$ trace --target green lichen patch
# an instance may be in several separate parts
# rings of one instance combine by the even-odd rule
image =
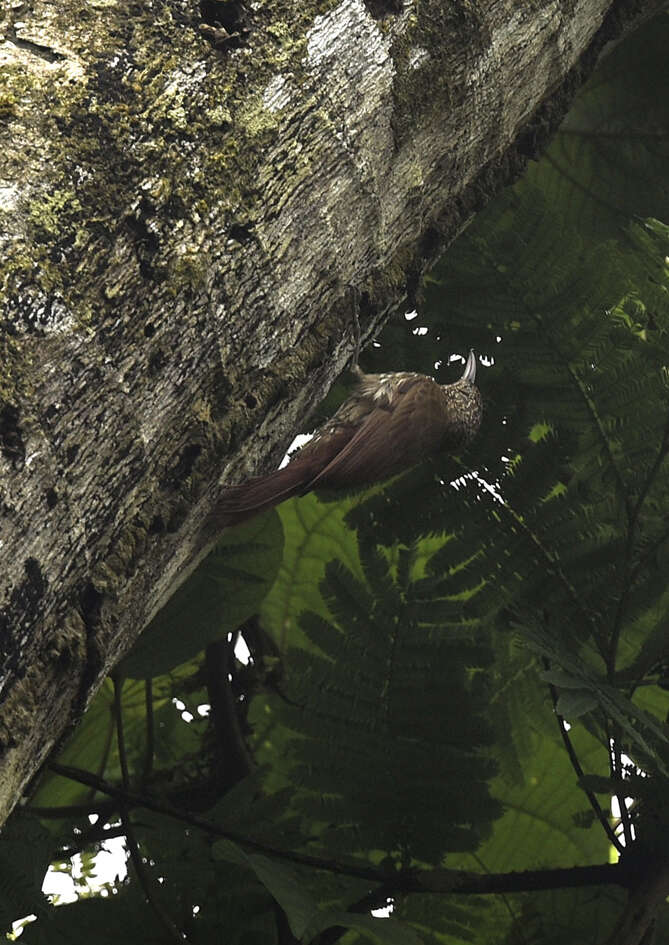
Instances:
[[[16,96],[13,92],[0,91],[0,121],[6,121],[18,114],[18,100]]]
[[[35,139],[48,142],[44,161],[50,172],[45,195],[32,193],[29,205],[29,257],[44,253],[43,263],[31,271],[42,292],[58,291],[77,324],[90,326],[122,301],[122,292],[137,290],[136,279],[159,279],[172,299],[186,290],[200,291],[209,270],[192,231],[202,234],[213,224],[218,232],[252,233],[261,208],[257,207],[259,168],[266,162],[268,150],[276,146],[291,110],[267,106],[265,91],[272,80],[285,74],[297,89],[303,78],[306,35],[315,17],[335,7],[334,0],[304,5],[287,0],[261,2],[246,11],[244,42],[236,49],[215,50],[199,33],[199,6],[177,0],[105,5],[104,15],[83,0],[70,0],[49,13],[54,34],[75,18],[72,55],[86,71],[77,82],[53,82],[46,88],[27,90],[28,98],[42,103]],[[115,268],[110,254],[119,240],[129,250],[125,278],[103,282],[94,279],[81,291],[81,265],[93,273]],[[275,157],[287,179],[286,190],[308,171],[303,158],[287,153]],[[23,94],[12,87],[6,97],[6,114],[11,117]],[[50,260],[50,247],[58,247],[58,258]]]
[[[82,209],[81,204],[73,191],[63,190],[56,190],[44,196],[42,200],[32,200],[29,205],[29,214],[32,225],[38,232],[42,239],[44,235],[55,236],[63,235],[63,231],[72,229],[73,218],[78,218]]]

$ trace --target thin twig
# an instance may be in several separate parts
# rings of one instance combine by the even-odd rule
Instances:
[[[148,903],[167,932],[172,940],[182,945],[187,941],[186,937],[176,926],[167,912],[154,894],[153,885],[144,864],[139,848],[127,805],[122,801],[120,805],[120,813],[126,836],[126,841],[136,877]],[[129,774],[123,724],[122,701],[122,678],[114,674],[113,680],[114,686],[114,705],[118,750],[124,791],[129,791]]]
[[[151,776],[153,769],[155,746],[155,731],[153,705],[152,679],[150,677],[145,680],[145,708],[146,730],[146,745],[141,783],[143,787],[147,784]]]
[[[584,772],[570,738],[563,716],[558,713],[557,708],[558,697],[555,686],[548,683],[555,715],[564,745],[573,768],[579,779],[593,810],[604,830],[609,840],[620,855],[624,850],[624,846],[617,837],[602,808],[595,794],[588,788],[583,785]],[[544,660],[545,669],[549,668],[548,660]]]
[[[611,767],[613,777],[622,783],[624,776],[622,761],[622,753],[620,747],[620,731],[618,726],[615,726],[611,734],[609,745],[612,760]],[[625,839],[625,846],[629,846],[633,841],[632,830],[629,815],[625,801],[624,793],[617,793],[616,796],[618,803],[620,814],[620,821],[623,827],[623,835]]]
[[[115,730],[115,721],[113,717],[113,710],[112,710],[106,732],[105,744],[100,755],[100,760],[98,766],[98,773],[101,778],[107,766],[113,743]],[[94,791],[88,796],[92,800]]]

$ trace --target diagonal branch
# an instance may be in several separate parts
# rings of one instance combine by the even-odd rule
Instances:
[[[293,851],[279,849],[228,830],[211,821],[152,798],[122,789],[81,769],[53,762],[48,766],[57,774],[77,781],[123,801],[126,805],[142,807],[194,826],[213,836],[223,837],[250,849],[296,864],[344,876],[363,879],[380,884],[387,895],[393,892],[484,894],[549,890],[559,888],[577,888],[599,885],[617,885],[628,888],[638,876],[638,870],[627,866],[624,862],[586,866],[494,874],[483,874],[470,871],[450,869],[418,870],[409,869],[395,872],[356,861],[343,862]]]
[[[548,683],[549,689],[553,705],[554,712],[563,742],[572,765],[581,785],[583,785],[584,772],[577,755],[566,727],[565,720],[557,711],[558,696],[554,685]],[[595,794],[585,786],[584,790],[592,808],[611,843],[620,854],[625,850],[624,846],[617,837],[602,808]],[[548,660],[544,660],[545,669],[549,668]]]

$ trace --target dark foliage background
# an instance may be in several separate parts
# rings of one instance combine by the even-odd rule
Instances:
[[[567,889],[555,870],[633,860],[639,882],[669,874],[669,587],[669,74],[669,18],[664,16],[609,54],[577,101],[545,158],[476,220],[431,275],[418,317],[397,320],[362,357],[366,370],[413,369],[449,380],[470,346],[479,353],[486,412],[480,436],[468,454],[423,465],[388,485],[336,501],[308,495],[229,533],[190,584],[177,594],[95,700],[75,735],[1,836],[0,911],[5,928],[21,915],[37,915],[21,934],[26,943],[225,941],[229,945],[502,942],[543,945],[640,941],[620,925],[631,906],[622,881],[597,885],[584,876]],[[40,893],[45,868],[81,850],[88,871],[101,842],[116,834],[128,837],[129,877],[101,895],[54,907]],[[667,941],[666,887],[641,934]],[[473,886],[469,871],[489,879],[519,873],[503,894]],[[459,895],[444,891],[442,867],[460,871]],[[619,822],[609,812],[612,797],[634,798]],[[546,869],[542,891],[531,891],[528,871]],[[369,915],[391,898],[392,919]],[[240,660],[242,638],[251,658]]]

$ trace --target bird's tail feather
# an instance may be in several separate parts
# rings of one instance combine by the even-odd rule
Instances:
[[[309,489],[309,484],[315,475],[311,463],[305,463],[294,460],[285,467],[264,476],[257,477],[241,484],[225,487],[217,504],[215,514],[220,528],[239,524],[293,496],[301,494]]]

